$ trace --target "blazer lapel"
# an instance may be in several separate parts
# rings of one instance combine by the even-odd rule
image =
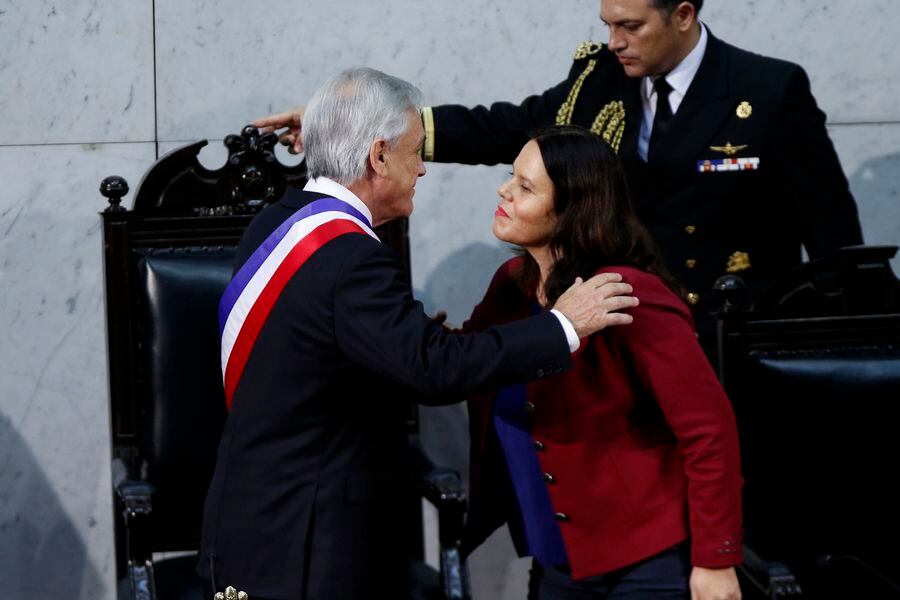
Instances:
[[[695,161],[708,146],[713,136],[717,133],[736,105],[736,99],[729,96],[727,55],[724,44],[709,32],[707,48],[699,69],[687,91],[673,119],[670,130],[661,142],[658,155],[661,161],[669,164]]]

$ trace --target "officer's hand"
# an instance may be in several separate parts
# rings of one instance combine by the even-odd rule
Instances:
[[[722,568],[714,569],[698,567],[693,567],[690,579],[691,600],[741,600],[741,592],[735,568]]]
[[[255,120],[252,124],[256,127],[263,133],[275,131],[281,129],[288,128],[279,135],[279,142],[283,145],[288,146],[288,151],[292,154],[298,154],[303,152],[303,147],[301,133],[302,119],[305,112],[305,106],[299,106],[290,110]]]
[[[608,326],[628,324],[633,321],[633,316],[616,311],[638,306],[638,299],[630,295],[633,290],[631,284],[621,283],[622,275],[615,273],[602,273],[584,281],[580,277],[575,279],[575,283],[560,296],[553,308],[559,311],[572,323],[579,338],[584,338]]]

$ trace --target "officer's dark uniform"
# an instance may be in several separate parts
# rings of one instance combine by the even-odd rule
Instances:
[[[472,108],[450,105],[423,109],[426,134],[425,158],[439,162],[478,164],[511,163],[534,129],[548,125],[572,123],[590,128],[616,147],[626,169],[636,211],[655,238],[671,271],[685,284],[705,347],[713,342],[713,321],[708,315],[710,287],[725,272],[741,273],[754,296],[778,275],[801,261],[801,243],[814,258],[840,247],[863,243],[856,206],[825,126],[825,116],[815,103],[805,71],[795,64],[750,53],[724,43],[710,34],[702,62],[650,165],[638,155],[637,144],[643,117],[638,78],[628,78],[612,51],[593,42],[579,45],[568,79],[539,95],[529,97],[519,106],[503,102]]]

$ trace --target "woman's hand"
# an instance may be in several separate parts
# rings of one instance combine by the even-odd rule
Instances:
[[[287,128],[287,130],[279,135],[279,142],[283,145],[288,146],[288,151],[292,154],[298,154],[303,152],[303,147],[301,134],[302,120],[305,110],[305,106],[299,106],[290,110],[255,120],[252,124],[256,127],[263,133],[271,132],[280,129]]]
[[[691,600],[741,600],[741,593],[735,569],[734,567],[713,569],[694,566],[692,570],[690,580]]]

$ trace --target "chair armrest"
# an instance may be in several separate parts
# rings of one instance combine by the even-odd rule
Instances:
[[[467,600],[471,598],[466,564],[461,555],[460,550],[466,506],[466,496],[459,473],[451,469],[437,467],[422,476],[421,481],[423,496],[437,508],[439,525],[440,555],[440,567],[444,598],[451,600]]]
[[[127,569],[131,598],[135,600],[156,600],[156,595],[150,539],[150,519],[152,511],[152,498],[155,488],[147,482],[131,480],[123,480],[115,486],[117,496],[122,505],[122,511],[126,533],[126,545]]]
[[[442,548],[458,547],[462,536],[467,499],[464,487],[459,473],[452,469],[435,466],[416,440],[411,440],[409,448],[413,454],[414,482],[420,494],[438,510],[440,544]]]
[[[410,435],[408,441],[409,457],[412,467],[414,483],[424,498],[434,505],[439,511],[443,509],[452,509],[461,505],[464,514],[465,508],[466,496],[460,475],[457,471],[436,465],[426,453],[417,435]]]
[[[765,561],[745,544],[744,549],[744,562],[739,566],[739,570],[752,585],[767,598],[771,600],[777,600],[783,598],[797,598],[802,596],[802,590],[793,573],[785,564],[773,561]]]
[[[135,518],[141,515],[149,516],[152,511],[152,496],[154,492],[154,486],[148,482],[129,480],[125,480],[116,485],[116,492],[123,505],[125,521]]]
[[[465,510],[466,494],[459,473],[453,469],[436,467],[427,473],[422,474],[418,484],[422,490],[423,496],[439,510],[446,509],[451,509],[458,506]]]
[[[410,436],[409,447],[414,481],[422,496],[436,508],[438,513],[440,551],[440,572],[444,598],[451,600],[470,600],[471,596],[467,567],[460,552],[467,498],[460,474],[455,470],[436,466],[426,454],[417,436]]]

